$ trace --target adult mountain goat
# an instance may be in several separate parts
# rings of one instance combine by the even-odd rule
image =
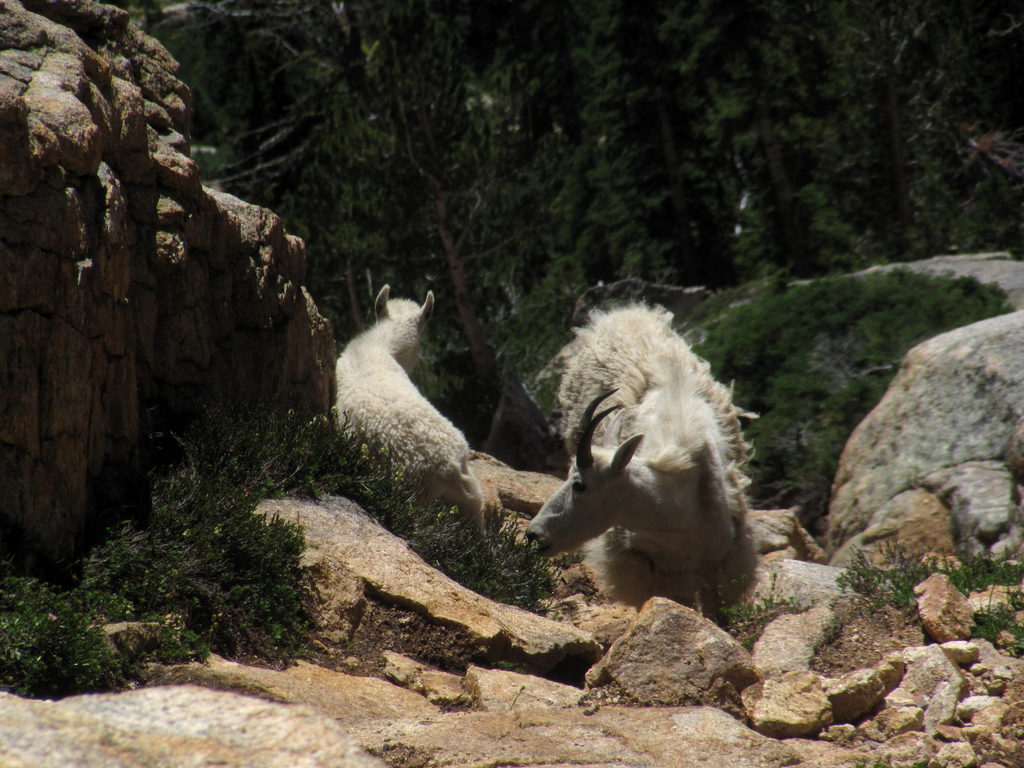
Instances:
[[[580,348],[563,375],[558,397],[563,411],[562,433],[573,462],[566,482],[548,499],[525,533],[548,557],[583,548],[604,592],[614,599],[638,606],[651,596],[665,596],[713,615],[721,605],[736,602],[751,588],[756,556],[747,525],[747,505],[743,489],[750,483],[744,472],[749,455],[729,389],[712,379],[709,368],[671,328],[671,313],[635,304],[619,310],[592,312],[588,326],[577,332]]]
[[[468,465],[469,449],[463,434],[420,393],[408,376],[418,359],[421,334],[432,312],[434,301],[433,293],[429,291],[422,306],[405,299],[389,299],[390,286],[384,285],[375,301],[376,323],[351,341],[338,359],[336,370],[337,390],[337,418],[342,429],[357,435],[363,435],[386,448],[389,456],[411,481],[422,485],[427,496],[441,499],[444,503],[457,506],[465,517],[480,525],[483,496],[479,483]]]

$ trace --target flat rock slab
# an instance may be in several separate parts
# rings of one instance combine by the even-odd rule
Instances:
[[[428,720],[407,720],[360,728],[352,733],[366,748],[387,758],[389,754],[406,756],[410,764],[428,764],[435,768],[456,768],[499,765],[508,768],[524,766],[585,766],[592,768],[635,766],[660,766],[678,768],[725,766],[732,768],[769,768],[798,764],[801,758],[785,744],[759,735],[720,710],[708,707],[625,708],[607,706],[588,716],[583,710],[538,710],[515,713],[455,713]]]
[[[0,763],[6,768],[65,768],[69,766],[99,766],[113,768],[216,766],[226,768],[384,768],[385,764],[361,750],[334,720],[305,708],[289,706],[231,693],[190,686],[147,688],[123,693],[76,696],[56,702],[24,699],[0,692]]]
[[[554,621],[515,607],[492,601],[464,587],[427,564],[401,539],[388,532],[354,503],[344,498],[330,497],[317,502],[289,499],[262,502],[257,512],[273,514],[302,526],[305,532],[308,558],[320,559],[320,567],[340,569],[348,578],[361,580],[367,593],[376,599],[412,610],[440,624],[461,629],[477,638],[482,656],[489,662],[507,661],[529,673],[542,674],[568,660],[576,666],[588,666],[601,656],[601,646],[591,635],[570,625]]]
[[[192,663],[163,668],[153,676],[153,681],[164,684],[192,684],[249,695],[277,702],[304,705],[334,719],[344,726],[371,720],[386,720],[407,717],[428,717],[438,714],[440,710],[419,694],[377,678],[356,676],[330,670],[302,661],[284,670],[243,665],[212,655],[205,663]]]
[[[752,655],[755,666],[767,677],[779,677],[789,672],[810,670],[816,650],[824,644],[835,620],[834,611],[826,604],[819,604],[802,613],[781,615],[768,624],[755,644]]]

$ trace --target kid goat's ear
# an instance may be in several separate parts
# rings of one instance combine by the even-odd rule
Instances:
[[[434,296],[432,291],[428,291],[424,302],[421,308],[418,322],[420,327],[423,328],[432,315],[434,303]]]
[[[643,433],[631,437],[618,446],[613,457],[610,467],[613,472],[618,472],[624,469],[628,465],[644,437]]]
[[[388,317],[388,312],[387,305],[390,289],[389,284],[385,284],[381,289],[375,301],[374,309],[375,313],[375,318],[379,321]]]

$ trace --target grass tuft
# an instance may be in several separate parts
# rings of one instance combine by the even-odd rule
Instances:
[[[1024,655],[1024,622],[1019,618],[1024,610],[1024,596],[1020,590],[1024,575],[1024,562],[983,553],[944,559],[934,558],[915,559],[909,556],[897,544],[880,549],[882,563],[873,565],[862,552],[858,552],[851,563],[838,577],[838,584],[845,589],[857,592],[877,606],[888,604],[903,608],[915,605],[914,587],[933,573],[945,574],[955,588],[965,595],[986,590],[994,586],[1006,587],[1006,603],[994,602],[991,607],[975,612],[972,636],[989,640],[1016,656]]]
[[[748,651],[752,649],[770,622],[783,615],[803,612],[791,599],[778,599],[773,596],[774,582],[772,588],[762,600],[721,606],[718,624],[744,646]]]

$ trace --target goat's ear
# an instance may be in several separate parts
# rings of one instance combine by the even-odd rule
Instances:
[[[432,291],[428,291],[424,302],[421,308],[418,324],[420,328],[423,328],[432,315],[434,303],[434,296]]]
[[[385,284],[381,289],[375,301],[374,312],[375,310],[375,317],[378,321],[388,317],[388,312],[387,305],[390,289],[389,284]]]
[[[729,514],[728,497],[724,469],[717,451],[713,447],[709,440],[703,447],[699,460],[700,477],[698,491],[698,495],[702,508],[709,510],[720,510],[727,518]]]
[[[617,448],[612,460],[610,467],[613,472],[618,472],[624,469],[629,463],[644,437],[643,433],[630,437]]]

